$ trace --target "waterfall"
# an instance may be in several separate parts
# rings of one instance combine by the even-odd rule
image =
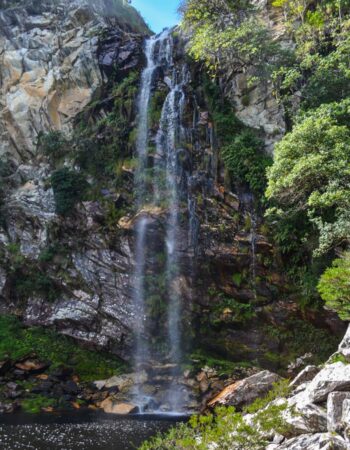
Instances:
[[[179,256],[179,245],[181,241],[180,213],[183,207],[181,197],[188,184],[188,174],[180,168],[178,151],[186,138],[186,129],[181,125],[186,99],[184,88],[190,77],[186,65],[177,68],[173,61],[174,46],[171,31],[165,29],[163,33],[146,41],[145,50],[147,65],[142,74],[138,105],[138,123],[136,149],[138,163],[135,178],[135,186],[138,209],[135,226],[136,237],[135,252],[135,266],[134,305],[137,318],[135,322],[135,340],[134,361],[137,372],[148,366],[154,367],[166,362],[172,368],[171,377],[172,381],[168,384],[165,399],[170,410],[177,411],[183,406],[183,388],[176,385],[176,375],[182,359],[182,301],[179,283],[181,274]],[[163,104],[158,130],[154,138],[155,146],[155,155],[151,154],[149,150],[150,141],[149,112],[157,68],[168,74],[164,79],[169,89]],[[162,323],[157,323],[157,333],[163,332],[167,351],[163,353],[153,345],[154,321],[148,310],[155,296],[166,303],[166,312]],[[147,398],[140,385],[135,391],[135,400],[142,410],[145,406]],[[154,222],[154,214],[161,214],[164,226],[164,233],[159,233]],[[159,248],[164,248],[164,266],[160,269],[157,262],[156,253]],[[190,215],[194,221],[194,203],[189,200],[187,205],[191,205]],[[162,290],[161,276],[165,283],[165,294]],[[151,287],[147,281],[149,277],[153,277]]]

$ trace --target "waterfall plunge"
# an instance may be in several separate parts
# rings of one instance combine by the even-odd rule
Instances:
[[[147,59],[147,65],[142,74],[138,106],[138,130],[136,147],[138,163],[135,182],[138,211],[136,226],[134,306],[136,314],[135,327],[135,341],[134,360],[136,371],[140,372],[143,367],[154,366],[165,361],[173,368],[171,375],[172,380],[166,387],[165,400],[171,411],[180,411],[184,404],[184,391],[175,382],[177,366],[181,363],[182,353],[182,338],[181,325],[182,301],[177,284],[180,274],[177,246],[180,239],[180,206],[179,169],[177,149],[185,137],[185,131],[182,125],[182,118],[185,101],[184,87],[189,78],[186,66],[177,71],[172,60],[173,44],[171,32],[167,30],[157,36],[147,39],[145,46],[145,55]],[[167,295],[166,308],[166,336],[164,336],[168,350],[166,357],[161,357],[152,342],[152,321],[148,313],[150,294],[147,279],[152,271],[152,261],[155,257],[152,240],[162,240],[165,254],[164,275]],[[163,105],[159,127],[155,140],[156,148],[152,167],[149,167],[149,114],[155,75],[158,68],[172,72],[171,81],[167,80],[170,89]],[[150,211],[158,209],[166,209],[165,228],[165,236],[154,236]],[[138,385],[134,396],[137,403],[143,411],[150,399],[143,390],[142,385]],[[148,187],[150,176],[152,188]]]

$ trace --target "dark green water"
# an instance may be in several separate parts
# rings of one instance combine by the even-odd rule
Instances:
[[[159,432],[165,431],[179,421],[180,417],[156,416],[148,416],[118,417],[88,412],[84,413],[73,413],[56,415],[24,415],[0,416],[0,450],[134,450],[145,440]]]

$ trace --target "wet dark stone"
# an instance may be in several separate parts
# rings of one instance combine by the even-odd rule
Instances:
[[[80,391],[80,390],[77,384],[73,381],[69,380],[62,386],[64,392],[68,394],[75,395],[77,395]]]
[[[50,379],[55,379],[64,381],[68,379],[73,375],[74,371],[72,368],[68,367],[60,367],[56,369],[51,373]]]
[[[5,361],[0,361],[0,375],[5,375],[11,368],[12,364],[11,360],[3,360]]]
[[[48,381],[45,381],[32,388],[31,392],[35,394],[40,394],[49,393],[52,389],[54,385],[52,382]]]

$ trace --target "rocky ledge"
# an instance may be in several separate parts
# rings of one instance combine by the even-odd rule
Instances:
[[[287,431],[284,435],[271,431],[266,434],[263,430],[259,430],[264,440],[271,441],[265,450],[319,450],[324,449],[341,450],[350,449],[350,360],[349,356],[350,326],[336,353],[322,366],[307,366],[291,381],[283,396],[277,397],[256,413],[245,413],[243,417],[248,426],[254,424],[257,416],[272,406],[281,407],[283,420]],[[279,377],[267,371],[264,371],[228,386],[207,404],[210,408],[219,405],[234,406],[239,409],[244,405],[248,405],[271,389]]]

